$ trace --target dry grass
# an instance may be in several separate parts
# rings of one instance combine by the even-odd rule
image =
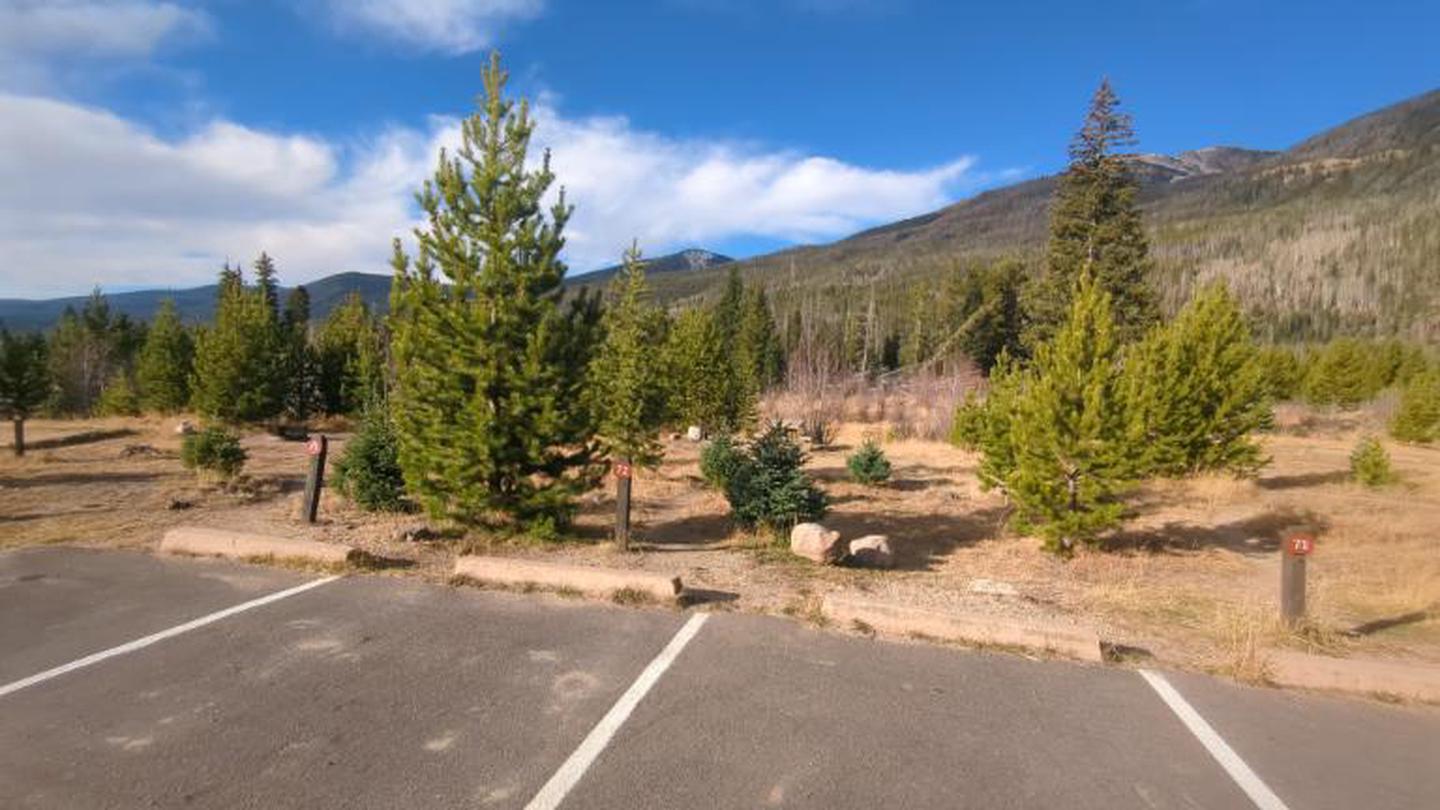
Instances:
[[[976,457],[939,442],[896,438],[889,421],[900,409],[895,403],[865,403],[858,395],[849,406],[885,420],[842,423],[832,447],[813,450],[808,466],[834,501],[827,523],[848,538],[874,533],[889,535],[899,563],[891,572],[810,565],[764,537],[733,531],[723,497],[705,486],[698,473],[699,445],[671,436],[662,467],[637,473],[631,554],[621,554],[608,542],[614,504],[609,488],[586,494],[571,542],[553,545],[438,526],[417,534],[418,515],[366,515],[327,492],[315,527],[299,521],[297,508],[305,464],[303,444],[261,434],[246,436],[248,486],[229,489],[203,486],[179,465],[175,419],[120,419],[31,423],[30,436],[50,445],[22,460],[0,454],[0,547],[60,542],[149,548],[173,524],[207,525],[349,543],[405,575],[447,581],[455,555],[471,550],[679,574],[688,586],[737,609],[787,614],[821,624],[820,600],[833,591],[922,607],[1088,622],[1129,655],[1215,670],[1248,680],[1265,680],[1265,649],[1285,647],[1440,661],[1440,450],[1386,444],[1403,484],[1371,491],[1348,481],[1348,456],[1357,435],[1384,417],[1379,410],[1345,414],[1286,408],[1280,429],[1264,441],[1273,461],[1255,482],[1215,477],[1149,483],[1136,494],[1132,521],[1102,548],[1083,550],[1068,562],[1041,552],[1037,541],[1006,533],[1004,499],[981,491],[974,476]],[[1305,626],[1293,632],[1277,626],[1278,546],[1282,530],[1299,522],[1320,528],[1318,549],[1309,562],[1310,616]],[[868,435],[880,436],[895,473],[887,485],[869,488],[846,481],[844,458]],[[1008,582],[1020,595],[999,596],[969,587],[978,579]],[[159,452],[124,454],[126,446],[144,444]]]

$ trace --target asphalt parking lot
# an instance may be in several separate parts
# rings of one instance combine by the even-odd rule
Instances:
[[[1137,671],[847,637],[767,617],[630,608],[429,584],[392,576],[325,578],[285,570],[130,553],[44,548],[0,553],[0,806],[8,808],[249,807],[491,807],[642,808],[715,807],[1426,808],[1440,797],[1440,711],[1235,686],[1199,675]]]

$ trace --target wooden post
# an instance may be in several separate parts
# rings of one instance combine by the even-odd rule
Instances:
[[[1306,610],[1306,559],[1314,550],[1315,541],[1313,533],[1302,529],[1287,531],[1282,544],[1280,608],[1282,621],[1286,627],[1294,627],[1303,620]]]
[[[324,480],[324,471],[328,449],[328,439],[322,434],[307,441],[307,454],[311,457],[304,495],[304,510],[307,523],[313,524],[317,521],[319,503]]]
[[[25,441],[24,420],[20,418],[13,419],[14,453],[17,457],[25,456]]]
[[[630,506],[632,482],[632,467],[628,458],[617,462],[614,466],[614,473],[617,485],[615,541],[621,550],[628,550],[630,526]]]

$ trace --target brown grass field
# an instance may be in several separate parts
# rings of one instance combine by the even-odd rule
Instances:
[[[622,555],[607,541],[614,501],[606,490],[587,494],[573,540],[549,545],[432,525],[439,537],[406,540],[407,531],[426,524],[421,515],[366,515],[327,490],[318,526],[306,526],[297,517],[306,460],[303,443],[254,432],[244,439],[250,459],[241,483],[225,488],[202,484],[178,462],[177,417],[31,422],[31,451],[23,460],[0,454],[0,548],[52,543],[150,549],[170,525],[205,525],[349,543],[397,563],[383,573],[446,580],[453,555],[472,550],[670,571],[722,608],[814,617],[817,596],[839,590],[909,604],[1081,622],[1096,626],[1122,657],[1147,658],[1263,681],[1266,651],[1277,646],[1440,663],[1440,449],[1386,443],[1400,482],[1374,491],[1349,481],[1348,454],[1361,433],[1377,431],[1383,413],[1338,416],[1285,405],[1278,414],[1279,427],[1263,441],[1272,461],[1255,481],[1207,478],[1152,483],[1135,492],[1133,520],[1109,542],[1063,561],[1041,551],[1036,540],[1006,533],[1006,502],[976,484],[974,455],[879,424],[844,423],[832,447],[812,452],[809,466],[834,501],[827,523],[848,538],[876,532],[889,535],[900,559],[893,572],[813,566],[766,539],[732,531],[723,497],[705,487],[698,475],[699,446],[672,436],[663,466],[638,474],[635,489],[636,552]],[[1285,631],[1276,622],[1280,534],[1299,522],[1320,528],[1317,551],[1310,561],[1310,622],[1299,631]],[[896,473],[887,485],[869,488],[845,481],[844,457],[868,435],[882,439]],[[1009,583],[1019,594],[1003,597],[975,590],[977,579]],[[343,449],[344,434],[337,431],[333,452]]]

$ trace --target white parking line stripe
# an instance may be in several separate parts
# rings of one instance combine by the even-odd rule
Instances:
[[[635,708],[678,656],[708,618],[708,614],[697,613],[679,630],[667,645],[591,731],[579,746],[526,806],[526,810],[554,810],[583,776]]]
[[[1139,673],[1251,800],[1260,810],[1289,810],[1286,806],[1207,722],[1161,674],[1153,671],[1141,669]]]
[[[119,646],[102,651],[20,680],[0,686],[0,697],[73,671],[87,667],[107,659],[132,652],[245,611],[287,598],[339,579],[339,576],[330,576],[262,597],[210,614]]]

